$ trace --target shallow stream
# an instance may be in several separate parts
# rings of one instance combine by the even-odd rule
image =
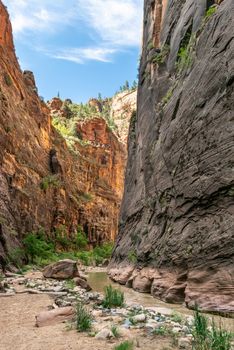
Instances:
[[[141,305],[144,307],[152,307],[150,306],[165,308],[174,310],[176,312],[181,313],[185,315],[193,315],[193,311],[190,310],[180,304],[169,304],[152,297],[150,294],[140,293],[133,290],[133,289],[122,286],[114,282],[110,279],[105,271],[98,272],[89,272],[88,281],[93,290],[100,293],[104,293],[104,288],[108,285],[114,286],[124,292],[125,298],[128,304],[132,303]],[[225,327],[225,328],[230,330],[230,331],[234,332],[234,319],[226,318],[217,316],[213,316],[217,321],[222,323]],[[210,313],[208,316],[211,317]]]

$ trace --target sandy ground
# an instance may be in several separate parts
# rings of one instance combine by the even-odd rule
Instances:
[[[65,323],[39,328],[35,327],[35,315],[41,311],[46,310],[48,306],[52,304],[51,298],[46,295],[29,295],[26,294],[9,297],[0,297],[0,350],[91,350],[105,350],[114,349],[114,346],[121,341],[111,341],[97,340],[85,334],[78,333],[74,330],[67,330]],[[156,350],[171,349],[170,344],[167,340],[158,338],[153,340],[141,334],[137,331],[133,336],[138,343],[135,349]]]

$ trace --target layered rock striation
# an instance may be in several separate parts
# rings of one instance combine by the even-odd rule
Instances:
[[[65,140],[52,125],[49,107],[38,97],[34,75],[30,71],[22,72],[19,66],[15,53],[12,35],[12,30],[7,11],[0,0],[0,265],[5,266],[7,256],[16,254],[25,234],[43,228],[46,234],[53,238],[55,234],[55,229],[59,229],[61,234],[70,238],[77,228],[81,225],[91,244],[95,245],[114,238],[116,234],[119,208],[123,190],[123,179],[126,160],[126,151],[125,147],[108,127],[104,120],[97,118],[77,126],[77,130],[86,135],[87,144],[76,143],[72,152]],[[58,98],[50,108],[59,109],[63,106]],[[63,116],[67,117],[65,108]]]
[[[233,232],[234,206],[234,165],[233,161],[234,139],[233,120],[234,78],[233,74],[234,64],[234,4],[232,0],[226,0],[217,2],[201,0],[167,1],[156,0],[152,1],[146,0],[144,8],[144,24],[143,47],[140,68],[137,116],[131,120],[124,196],[121,211],[118,237],[109,269],[110,275],[113,279],[142,292],[150,292],[156,297],[169,302],[176,303],[185,302],[187,306],[192,307],[196,304],[209,311],[234,313],[234,236]]]

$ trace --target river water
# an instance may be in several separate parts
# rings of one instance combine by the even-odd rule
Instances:
[[[133,289],[122,286],[114,282],[110,279],[105,271],[101,271],[97,272],[89,272],[88,277],[88,281],[93,290],[100,293],[103,293],[106,286],[111,285],[119,289],[124,292],[125,298],[128,304],[132,303],[141,305],[145,307],[153,307],[151,306],[165,308],[174,310],[176,312],[186,315],[193,315],[193,311],[189,310],[184,306],[180,304],[169,304],[152,297],[150,294],[140,293],[133,290]],[[217,322],[221,322],[225,328],[230,330],[230,331],[234,332],[234,319],[226,318],[223,317],[221,318],[217,316],[213,316]],[[207,315],[210,317],[212,315]]]

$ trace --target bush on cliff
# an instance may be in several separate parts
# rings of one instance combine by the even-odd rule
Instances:
[[[74,242],[75,246],[79,249],[83,249],[87,248],[88,242],[87,238],[86,237],[84,232],[83,231],[81,226],[78,226],[77,232],[76,235]]]

